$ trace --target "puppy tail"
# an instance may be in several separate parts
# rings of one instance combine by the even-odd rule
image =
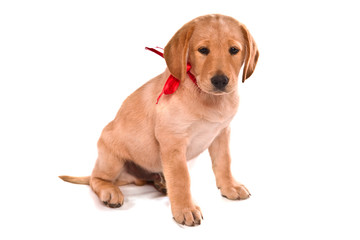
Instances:
[[[89,185],[90,180],[90,176],[82,177],[75,177],[69,176],[63,175],[65,176],[60,176],[58,177],[64,181],[76,184],[80,184]]]

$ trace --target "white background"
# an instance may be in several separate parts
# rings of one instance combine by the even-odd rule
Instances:
[[[360,196],[359,189],[360,131],[359,16],[356,1],[184,1],[76,1],[14,1],[0,1],[0,230],[0,239],[145,239],[188,239],[216,237],[223,239],[360,239]],[[104,208],[88,186],[64,183],[56,176],[64,174],[79,176],[90,174],[97,156],[96,143],[102,129],[115,115],[123,100],[136,89],[165,69],[165,61],[153,53],[144,50],[145,46],[164,46],[174,33],[187,21],[207,13],[220,13],[232,16],[247,25],[259,47],[260,55],[257,67],[252,77],[239,86],[241,103],[238,114],[232,123],[232,139],[233,173],[253,194],[247,201],[233,202],[222,198],[216,188],[207,151],[189,164],[194,199],[202,209],[204,220],[201,226],[194,228],[180,227],[173,221],[168,200],[150,187],[120,187],[125,195],[125,205],[119,209]]]

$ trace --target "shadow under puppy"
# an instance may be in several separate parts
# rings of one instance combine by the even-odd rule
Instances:
[[[82,184],[89,184],[102,202],[109,207],[120,207],[123,203],[124,197],[118,186],[133,183],[138,185],[153,182],[158,190],[168,194],[174,219],[178,223],[193,226],[201,223],[202,215],[200,208],[193,201],[190,191],[190,178],[186,161],[194,158],[208,148],[217,185],[224,197],[235,200],[246,199],[251,195],[245,186],[233,179],[230,168],[231,160],[229,147],[230,123],[237,111],[239,100],[237,87],[240,70],[244,64],[242,82],[251,76],[255,68],[259,55],[256,43],[245,26],[231,17],[215,14],[199,17],[187,23],[175,33],[164,49],[164,56],[167,66],[163,73],[147,82],[124,101],[115,118],[104,129],[98,142],[98,157],[92,173],[90,177],[79,177],[59,176],[65,181]],[[173,94],[162,95],[164,85],[168,83],[168,78],[173,78],[179,83]]]

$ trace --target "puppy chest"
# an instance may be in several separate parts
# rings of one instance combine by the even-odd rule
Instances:
[[[225,126],[224,124],[218,123],[202,122],[198,122],[200,123],[193,124],[190,129],[189,138],[187,149],[187,159],[189,160],[193,158],[194,158],[207,149],[216,137]]]

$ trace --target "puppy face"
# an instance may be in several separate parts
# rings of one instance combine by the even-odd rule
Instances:
[[[180,79],[184,79],[186,72],[186,63],[189,62],[192,66],[191,71],[196,77],[199,88],[206,93],[217,95],[225,94],[233,92],[237,88],[238,80],[238,76],[242,65],[244,64],[243,76],[242,81],[250,77],[255,68],[259,54],[255,42],[245,26],[241,24],[233,18],[221,15],[207,15],[196,19],[184,25],[174,36],[165,48],[165,59],[171,73],[176,77]]]
[[[237,87],[239,71],[244,61],[246,48],[245,43],[245,39],[238,24],[235,22],[224,18],[220,19],[212,18],[207,21],[199,21],[190,40],[189,47],[189,61],[192,66],[192,71],[196,77],[198,85],[203,91],[212,94],[225,94],[234,91]]]

